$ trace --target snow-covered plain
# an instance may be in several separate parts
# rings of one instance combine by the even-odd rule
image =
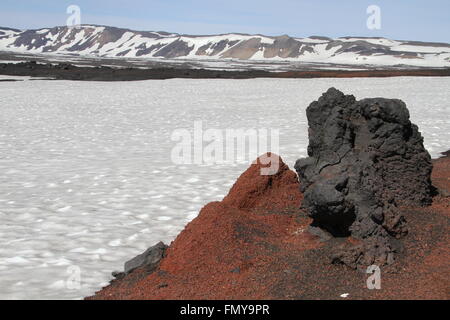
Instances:
[[[307,122],[304,109],[332,85],[359,98],[378,96],[403,99],[409,107],[412,121],[418,124],[425,138],[425,144],[433,157],[450,148],[450,78],[402,78],[381,79],[282,79],[226,80],[180,80],[125,82],[77,82],[44,80],[0,83],[0,299],[76,299],[92,294],[108,283],[112,270],[121,270],[124,262],[159,241],[170,242],[207,202],[221,199],[249,164],[219,165],[177,165],[171,162],[170,153],[175,144],[170,138],[173,131],[180,128],[193,129],[194,121],[203,120],[203,128],[263,128],[280,130],[280,153],[291,168],[296,159],[307,154]],[[77,270],[81,272],[81,289],[73,289],[71,285]]]

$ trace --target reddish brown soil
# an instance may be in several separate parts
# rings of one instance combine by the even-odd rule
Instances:
[[[433,182],[442,194],[435,197],[432,206],[425,208],[404,208],[404,213],[408,222],[409,234],[402,242],[402,249],[395,264],[381,269],[381,290],[370,290],[365,286],[368,274],[339,265],[331,265],[328,256],[334,246],[352,239],[339,239],[322,242],[306,230],[311,220],[299,209],[302,199],[296,174],[280,161],[280,169],[275,176],[260,176],[260,163],[252,165],[238,180],[223,201],[210,203],[203,208],[198,217],[188,224],[172,244],[156,272],[148,274],[142,269],[136,270],[121,280],[116,280],[89,299],[341,299],[340,294],[349,293],[348,299],[450,299],[450,268],[449,231],[450,197],[444,196],[450,189],[450,157],[434,160]]]

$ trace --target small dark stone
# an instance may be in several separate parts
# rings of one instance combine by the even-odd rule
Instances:
[[[123,272],[117,271],[113,271],[112,274],[112,276],[116,278],[117,277]]]
[[[126,275],[126,273],[117,271],[113,271],[112,274],[113,277],[118,280],[123,279]]]
[[[149,248],[145,252],[126,262],[124,268],[124,272],[127,274],[137,268],[145,266],[147,270],[150,268],[152,272],[156,268],[160,261],[164,257],[165,251],[169,247],[162,242],[161,242]]]
[[[232,273],[240,273],[240,268],[238,267],[236,268],[235,268],[229,271]]]
[[[157,272],[158,276],[163,277],[168,275],[168,272],[159,269]]]

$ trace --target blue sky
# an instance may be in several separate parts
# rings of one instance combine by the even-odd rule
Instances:
[[[285,34],[302,37],[313,35],[320,35],[333,37],[348,36],[380,36],[395,39],[450,42],[450,0],[291,0],[228,0],[224,1],[204,0],[131,0],[125,1],[103,0],[1,0],[0,9],[0,26],[13,27],[22,29],[48,27],[65,24],[68,17],[66,10],[69,5],[74,4],[81,8],[83,24],[96,24],[123,27],[139,30],[167,31],[188,34],[209,34],[235,32],[250,33],[260,33],[268,35],[280,35]],[[381,9],[381,30],[369,30],[366,26],[367,15],[366,10],[369,5],[378,5]]]

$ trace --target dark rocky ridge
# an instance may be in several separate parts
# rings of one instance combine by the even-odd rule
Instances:
[[[0,63],[0,75],[42,77],[58,80],[99,81],[131,81],[140,80],[184,78],[197,79],[242,79],[265,78],[341,78],[364,77],[384,77],[407,76],[450,76],[450,69],[420,69],[398,70],[364,70],[360,71],[330,70],[312,70],[298,71],[272,72],[264,70],[252,69],[242,71],[224,70],[219,70],[185,67],[162,67],[161,65],[154,67],[138,68],[134,67],[111,67],[100,65],[93,67],[77,66],[68,63],[48,64],[38,63],[34,61],[17,63]]]
[[[375,264],[382,265],[393,263],[397,248],[395,239],[404,236],[407,232],[406,222],[397,206],[423,206],[431,203],[432,187],[430,178],[432,169],[430,156],[423,146],[423,139],[419,132],[418,127],[410,122],[408,109],[401,100],[379,98],[356,101],[355,97],[331,88],[318,100],[312,103],[307,109],[309,128],[308,158],[299,159],[295,165],[304,195],[303,206],[313,220],[312,226],[321,228],[336,237],[346,237],[351,236],[356,239],[354,244],[338,248],[332,257],[333,261],[343,263],[352,267]]]

